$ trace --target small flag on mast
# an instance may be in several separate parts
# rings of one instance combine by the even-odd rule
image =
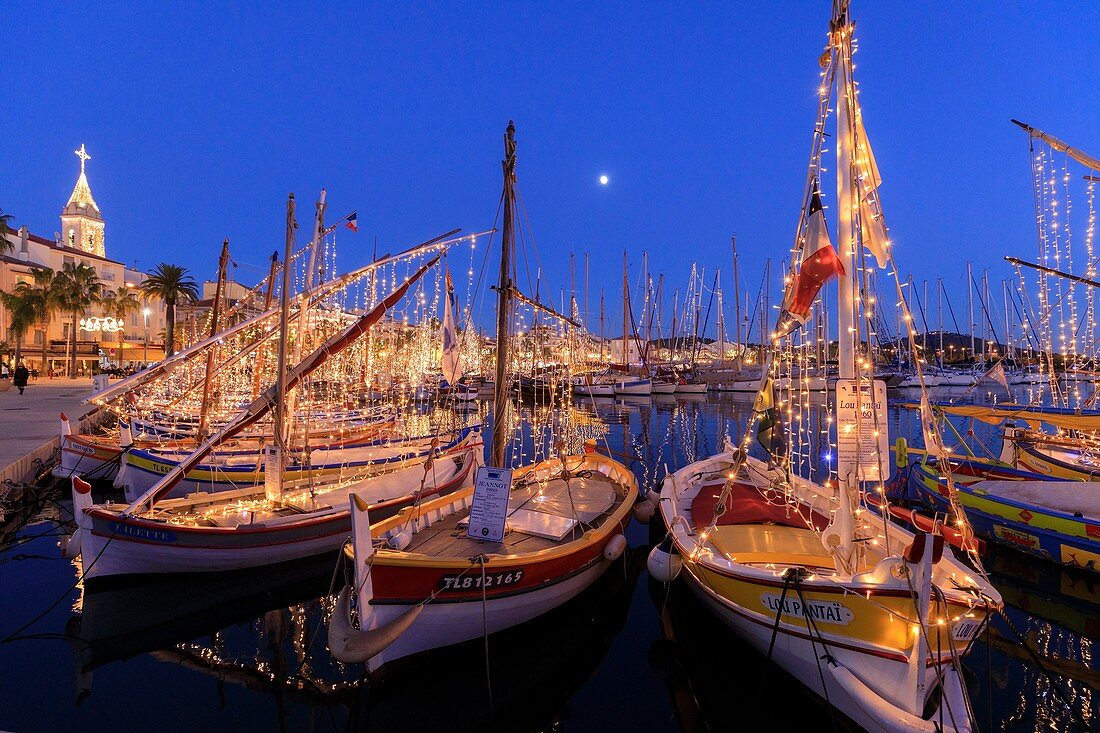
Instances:
[[[758,393],[753,408],[754,412],[759,413],[757,433],[757,441],[768,453],[773,464],[784,465],[786,458],[786,444],[783,425],[780,412],[775,399],[774,382],[769,376]]]
[[[344,220],[346,227],[354,232],[358,232],[357,219],[357,212],[352,211]]]

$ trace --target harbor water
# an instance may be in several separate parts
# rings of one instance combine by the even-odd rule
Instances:
[[[506,632],[405,660],[366,681],[362,665],[341,665],[327,653],[325,623],[346,570],[335,554],[273,568],[198,576],[183,575],[83,592],[79,563],[61,558],[56,544],[72,515],[67,486],[40,487],[0,527],[0,731],[396,731],[430,730],[589,731],[736,731],[807,724],[817,731],[843,725],[816,699],[710,615],[679,582],[666,586],[649,580],[644,560],[658,528],[631,524],[627,556],[585,594],[545,617]],[[1100,638],[1100,578],[992,547],[984,563],[1006,603],[1006,611],[978,641],[964,663],[976,720],[984,731],[1058,731],[1100,724],[1093,697],[1100,686],[1100,665],[1091,646]],[[631,462],[642,486],[652,489],[666,472],[721,450],[725,436],[739,437],[752,411],[753,395],[713,394],[696,396],[576,401],[573,409],[619,459]],[[957,419],[949,444],[966,437],[976,452],[997,452],[1000,442],[993,427]],[[918,415],[893,401],[889,409],[890,438],[921,445]],[[832,453],[828,443],[812,437],[800,449],[804,468],[827,472]],[[810,436],[820,436],[830,412],[819,399],[798,415]],[[959,391],[949,398],[968,400],[998,399],[996,393]]]

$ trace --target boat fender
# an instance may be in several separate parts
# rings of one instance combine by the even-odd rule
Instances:
[[[391,548],[395,550],[405,550],[411,543],[413,534],[410,529],[405,528],[390,535],[388,539],[388,543]]]
[[[614,561],[623,555],[627,545],[624,535],[620,533],[613,536],[604,547],[603,554],[606,560],[610,561]]]
[[[62,412],[60,415],[60,434],[62,438],[71,435],[72,432],[70,423],[66,413]]]
[[[328,641],[330,650],[334,658],[345,663],[354,663],[365,662],[383,651],[400,637],[416,619],[423,609],[423,605],[414,606],[390,623],[373,629],[361,630],[352,627],[350,617],[350,586],[345,586],[340,593],[328,625]]]
[[[634,504],[633,511],[634,518],[641,524],[647,524],[651,521],[656,509],[656,505],[651,499],[645,498]]]
[[[647,568],[651,576],[660,583],[670,583],[678,576],[682,568],[682,560],[673,548],[671,538],[666,536],[662,542],[653,547],[647,558]]]

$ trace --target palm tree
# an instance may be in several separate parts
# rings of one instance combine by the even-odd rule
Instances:
[[[134,293],[130,290],[122,288],[116,291],[106,291],[101,298],[101,302],[105,315],[120,320],[118,334],[118,366],[122,366],[124,342],[124,331],[122,327],[128,315],[137,312],[140,307],[140,302]]]
[[[34,313],[35,321],[41,328],[42,334],[41,357],[41,368],[44,374],[47,370],[48,330],[53,314],[61,308],[61,280],[51,268],[31,268],[33,282],[19,282],[13,290],[13,294],[27,302]]]
[[[73,320],[70,336],[71,347],[69,369],[69,378],[75,378],[77,371],[76,334],[80,316],[91,306],[100,302],[102,298],[103,289],[95,269],[83,263],[65,263],[62,271],[58,276],[61,282],[59,289],[62,309],[72,314]]]
[[[145,295],[159,298],[166,306],[165,357],[174,353],[175,314],[174,309],[178,300],[182,299],[199,300],[198,286],[187,269],[181,266],[164,263],[159,263],[149,277],[144,280],[141,287]]]
[[[15,292],[11,293],[0,291],[0,303],[8,310],[10,318],[8,330],[15,343],[14,365],[21,361],[21,350],[22,340],[28,329],[36,323],[36,315],[33,299]]]
[[[0,255],[14,251],[14,245],[7,237],[8,233],[12,231],[11,223],[14,219],[13,215],[5,212],[0,208]]]

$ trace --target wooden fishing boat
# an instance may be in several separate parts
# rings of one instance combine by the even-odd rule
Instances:
[[[78,528],[67,544],[67,555],[84,557],[84,579],[91,582],[108,576],[219,571],[263,566],[337,550],[349,537],[351,522],[347,498],[349,490],[356,491],[383,518],[426,498],[450,493],[470,485],[474,468],[480,463],[483,446],[478,433],[472,430],[458,445],[440,455],[431,453],[391,471],[353,483],[287,488],[276,502],[266,498],[263,487],[214,494],[193,494],[182,498],[159,501],[151,511],[129,514],[127,504],[91,504],[90,485],[78,477],[73,479],[74,512]]]
[[[292,455],[284,473],[288,480],[329,482],[335,478],[369,474],[379,470],[392,469],[410,461],[423,460],[431,449],[437,447],[441,436],[429,435],[409,438],[385,438],[368,443],[342,446],[319,444],[309,452],[308,464],[303,457]],[[164,498],[175,498],[194,493],[218,493],[264,484],[266,467],[259,446],[250,449],[212,452],[203,462],[191,468]],[[155,447],[146,449],[133,448],[126,453],[123,475],[116,483],[124,487],[127,501],[134,501],[148,490],[189,456],[192,450],[185,450]],[[459,435],[449,442],[458,442],[463,436]]]
[[[879,265],[895,271],[876,189],[882,184],[867,137],[853,77],[851,21],[846,0],[834,3],[828,46],[821,58],[822,81],[809,170],[783,306],[762,371],[755,407],[740,445],[726,444],[724,452],[684,467],[663,479],[658,507],[668,534],[651,552],[648,569],[656,580],[667,582],[679,577],[724,623],[859,727],[869,731],[971,731],[973,715],[962,676],[962,659],[1003,601],[988,580],[956,557],[943,534],[908,530],[892,519],[873,487],[887,476],[886,385],[874,379],[872,361],[860,354],[857,334],[872,315],[856,294],[862,273],[857,254],[866,246]],[[836,470],[817,482],[799,474],[794,452],[798,427],[785,430],[782,418],[796,398],[800,407],[809,404],[789,380],[785,401],[774,384],[792,365],[776,352],[797,342],[786,337],[809,322],[813,305],[826,281],[838,278],[838,376],[836,390]],[[837,249],[831,243],[821,198],[822,156],[836,86],[836,171],[840,240]],[[748,455],[756,425],[768,461]],[[901,300],[911,351],[917,351],[910,312]],[[923,421],[929,440],[943,451],[934,420]]]
[[[833,492],[794,476],[733,450],[687,466],[665,478],[658,505],[689,586],[702,601],[735,631],[854,721],[869,730],[969,730],[969,717],[958,660],[967,652],[1000,600],[995,589],[953,556],[940,537],[913,533],[891,525],[888,538],[880,537],[881,522],[868,516],[854,531],[869,539],[857,567],[846,571],[822,541],[830,524]],[[714,524],[714,506],[721,499],[727,508]],[[786,503],[775,487],[788,493]]]
[[[353,545],[346,551],[353,561],[354,583],[341,591],[329,625],[329,646],[337,660],[364,663],[372,671],[392,660],[486,635],[521,624],[569,601],[595,582],[626,550],[625,530],[638,495],[636,479],[624,465],[588,450],[581,455],[559,455],[508,472],[502,469],[509,435],[507,395],[500,391],[495,395],[492,441],[487,478],[496,485],[503,503],[477,503],[472,489],[411,507],[395,517],[372,525],[368,502],[353,494]],[[513,124],[509,124],[505,137],[502,244],[497,309],[496,384],[508,384],[513,286],[510,265],[515,242],[515,145]],[[495,515],[500,535],[471,526],[475,516]]]
[[[526,622],[572,599],[599,578],[626,548],[624,532],[637,496],[636,479],[620,464],[596,453],[550,459],[515,471],[512,480],[507,533],[501,543],[472,539],[465,535],[474,493],[473,488],[412,507],[392,518],[372,525],[368,504],[354,496],[356,531],[354,545],[346,550],[356,570],[356,584],[341,590],[329,629],[329,646],[340,661],[365,662],[371,671],[392,660],[478,637]],[[354,593],[359,628],[352,625],[350,600]]]
[[[976,534],[990,541],[1074,568],[1100,572],[1100,483],[1061,479],[976,459],[955,459],[951,468],[957,500],[965,508],[966,517]],[[918,503],[934,514],[953,518],[949,487],[940,467],[922,458],[913,461],[900,475],[905,478],[892,490],[894,496]]]

